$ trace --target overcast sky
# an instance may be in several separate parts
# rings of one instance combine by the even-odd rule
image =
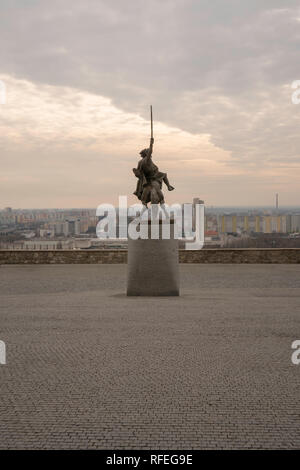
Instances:
[[[130,204],[136,201],[132,195],[137,183],[131,169],[137,165],[140,150],[149,144],[149,103],[153,104],[155,141],[153,158],[162,171],[166,171],[177,190],[166,195],[167,202],[188,202],[197,195],[209,205],[272,205],[277,191],[282,205],[300,205],[300,106],[292,103],[292,82],[300,79],[300,1],[233,0],[0,0],[0,79],[6,88],[6,104],[0,104],[0,156],[1,160],[0,189],[0,207],[94,207],[103,202],[117,203],[119,195],[128,195]]]

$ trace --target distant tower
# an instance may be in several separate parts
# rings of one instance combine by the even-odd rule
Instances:
[[[199,198],[200,197],[195,197],[194,199],[193,197],[192,210],[192,228],[194,232],[196,229],[196,215],[195,206],[198,204],[204,204],[204,201]]]
[[[204,204],[204,201],[197,197],[196,197],[194,198],[193,199],[193,205],[198,204]]]
[[[278,210],[279,206],[279,202],[278,193],[276,193],[276,210]]]

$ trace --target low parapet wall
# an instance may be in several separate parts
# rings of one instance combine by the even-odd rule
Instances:
[[[197,251],[191,251],[181,250],[180,255],[180,262],[183,263],[248,263],[256,264],[254,263],[263,264],[296,264],[300,263],[300,248],[295,248],[287,249],[289,248],[268,249],[250,248],[248,249],[205,249]]]
[[[0,250],[0,264],[103,264],[120,264],[127,263],[127,250],[59,250],[39,251],[25,250],[27,251]],[[179,257],[180,263],[241,263],[296,264],[300,263],[300,248],[280,248],[262,249],[251,248],[247,249],[204,249],[196,251],[179,250]]]

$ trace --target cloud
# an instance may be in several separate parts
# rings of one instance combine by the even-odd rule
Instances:
[[[1,200],[13,205],[12,201],[20,201],[28,206],[46,205],[45,200],[51,207],[75,206],[95,206],[104,202],[117,201],[118,196],[126,194],[130,197],[137,183],[131,171],[139,159],[138,151],[149,143],[150,122],[133,113],[126,113],[115,107],[109,99],[69,87],[35,84],[26,80],[21,80],[5,75],[0,75],[7,88],[7,102],[5,106],[0,107],[1,156],[2,170],[0,177],[1,189]],[[201,170],[202,178],[206,175],[227,173],[231,175],[237,172],[225,165],[230,158],[230,154],[212,144],[209,135],[204,134],[198,135],[155,121],[154,126],[156,142],[154,156],[156,163],[176,181],[178,189],[173,201],[179,201],[186,196],[194,184],[194,191],[197,192],[199,180],[190,185],[188,191],[184,190],[186,178],[193,177],[195,170]]]
[[[22,78],[39,90],[49,85],[49,103],[40,101],[33,115],[43,112],[43,120],[51,106],[55,87],[55,108],[43,130],[37,125],[35,134],[31,130],[29,142],[49,148],[55,136],[60,143],[61,166],[68,165],[71,151],[75,159],[80,145],[88,146],[88,156],[97,149],[117,157],[116,142],[125,153],[143,142],[147,134],[148,104],[153,103],[155,119],[165,126],[168,144],[161,145],[161,161],[175,170],[176,164],[171,155],[184,162],[186,175],[176,186],[188,188],[180,196],[194,190],[198,178],[199,193],[214,203],[233,203],[237,198],[245,203],[265,203],[279,186],[285,194],[281,199],[288,203],[296,203],[299,187],[296,171],[299,167],[299,125],[300,107],[291,103],[291,82],[300,78],[298,55],[299,47],[300,10],[298,1],[260,0],[245,1],[147,0],[115,0],[39,1],[2,1],[1,24],[1,71],[9,77]],[[96,123],[99,116],[93,104],[101,100],[110,128],[100,134],[87,123],[93,114]],[[11,111],[5,119],[12,119],[5,132],[14,136],[16,147],[21,131],[17,116]],[[177,129],[185,140],[178,151],[169,129]],[[64,138],[57,127],[64,115],[69,117],[64,122]],[[121,169],[124,164],[117,162],[117,172],[127,178]],[[24,123],[22,142],[29,131]],[[206,147],[198,143],[202,137],[206,142]],[[82,118],[72,115],[80,110]],[[220,182],[220,169],[225,179]],[[114,120],[119,111],[122,118]],[[76,125],[81,131],[74,135]],[[194,174],[187,169],[193,166]],[[195,145],[199,151],[196,157]]]

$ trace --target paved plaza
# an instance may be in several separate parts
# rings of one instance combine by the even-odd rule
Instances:
[[[291,343],[300,337],[300,265],[181,265],[181,297],[166,298],[128,298],[124,295],[126,284],[126,265],[13,265],[0,267],[0,340],[6,341],[7,365],[0,365],[0,449],[217,449],[300,448],[300,365],[293,365]]]

